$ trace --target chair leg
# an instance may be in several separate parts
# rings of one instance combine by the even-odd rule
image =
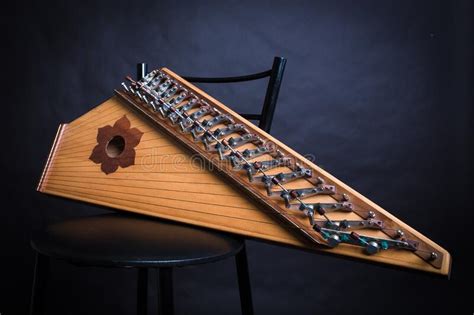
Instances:
[[[34,274],[30,307],[30,315],[40,315],[44,314],[44,306],[45,290],[49,269],[49,257],[46,256],[39,253],[36,253],[35,267]]]
[[[173,290],[172,267],[164,267],[159,269],[159,296],[158,307],[160,315],[173,315],[174,313]]]
[[[147,313],[147,307],[148,285],[148,269],[146,268],[139,268],[138,270],[137,293],[137,315],[146,315]]]
[[[236,256],[236,260],[238,280],[240,296],[242,315],[254,315],[251,290],[251,286],[250,282],[248,264],[245,245],[242,249]]]

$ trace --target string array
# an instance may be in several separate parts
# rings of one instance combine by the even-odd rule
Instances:
[[[347,194],[337,194],[335,186],[327,184],[323,177],[316,177],[315,181],[308,181],[312,187],[293,189],[287,188],[285,184],[298,179],[314,179],[313,171],[295,162],[293,158],[284,154],[271,142],[248,130],[244,124],[236,123],[234,117],[221,111],[195,92],[190,90],[172,77],[160,70],[154,70],[138,81],[127,76],[127,83],[122,82],[122,92],[131,97],[134,105],[147,110],[153,116],[165,121],[172,126],[176,126],[176,137],[192,136],[196,146],[200,146],[210,153],[215,154],[222,161],[230,164],[235,172],[245,171],[248,178],[248,185],[263,185],[269,197],[278,196],[284,206],[274,210],[293,221],[292,216],[286,212],[284,208],[297,208],[308,218],[308,228],[318,234],[329,247],[335,247],[342,243],[364,247],[366,254],[375,254],[380,251],[390,249],[400,249],[414,252],[431,263],[439,258],[439,254],[435,251],[423,248],[418,240],[408,239],[402,229],[394,227],[379,219],[375,210],[365,210],[355,206]],[[362,218],[359,220],[332,220],[327,214],[332,212],[354,213]],[[321,195],[332,196],[336,202],[328,203],[317,202],[315,203],[305,202],[305,198]],[[369,229],[383,231],[388,237],[376,237],[360,234],[353,230],[366,230]],[[288,167],[291,171],[271,175],[269,171],[281,167]],[[255,149],[238,150],[247,144],[253,144]],[[264,155],[270,155],[272,159],[263,161],[256,159]],[[228,137],[237,133],[239,137]],[[300,226],[301,222],[295,222],[295,226]],[[304,231],[305,227],[298,229]]]

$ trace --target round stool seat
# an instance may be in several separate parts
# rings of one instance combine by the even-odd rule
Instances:
[[[32,239],[31,244],[35,250],[44,255],[80,264],[132,267],[167,267],[191,265],[216,261],[236,254],[244,247],[244,241],[236,237],[226,234],[148,217],[114,213],[73,219],[50,225],[42,231],[35,234]]]

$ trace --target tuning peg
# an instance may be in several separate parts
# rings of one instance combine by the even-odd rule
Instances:
[[[372,255],[376,253],[380,250],[380,245],[374,240],[372,240],[368,242],[358,234],[355,232],[351,232],[350,235],[351,238],[365,245],[366,253],[370,255]]]
[[[231,162],[234,168],[240,168],[242,167],[241,163],[244,159],[249,160],[258,157],[267,153],[271,153],[273,149],[266,147],[268,146],[262,146],[255,149],[246,149],[242,152],[238,151],[232,152],[229,154],[224,156],[225,159],[229,159]]]
[[[217,142],[216,145],[217,150],[219,154],[220,159],[223,160],[224,160],[224,152],[228,147],[229,149],[229,145],[226,139],[224,139],[220,142]]]
[[[234,122],[233,118],[226,114],[220,114],[216,116],[209,120],[205,119],[199,126],[197,126],[191,130],[191,132],[195,141],[199,140],[198,134],[202,133],[203,132],[207,129],[209,129],[218,124],[225,123],[234,123]]]
[[[260,178],[266,183],[268,183],[271,187],[271,183],[269,183],[270,179],[277,179],[279,183],[280,182],[287,183],[291,181],[295,180],[299,178],[308,178],[312,176],[312,172],[310,169],[306,169],[301,167],[297,167],[299,168],[296,171],[288,173],[281,173],[274,175],[270,177],[269,176],[265,177],[265,175],[261,177],[258,178]],[[295,199],[299,197],[299,193],[296,194],[294,198],[289,194],[288,198],[292,197],[292,198]],[[314,189],[312,188],[311,188],[312,191]],[[263,147],[261,148],[265,148],[267,147]],[[292,191],[296,191],[298,190],[294,190]]]
[[[290,200],[290,194],[288,190],[283,190],[282,192],[281,190],[280,196],[283,200],[284,199],[285,204],[286,208],[290,208],[291,207]]]
[[[121,84],[124,89],[128,92],[130,92],[130,91],[127,85],[123,82]]]
[[[370,255],[376,254],[380,249],[380,247],[378,243],[374,241],[370,241],[366,246],[366,253]]]
[[[339,245],[341,242],[339,235],[335,234],[331,234],[326,240],[329,247],[333,248]]]
[[[402,238],[405,234],[401,229],[397,229],[396,232],[396,236],[394,237],[398,238]]]
[[[252,182],[254,178],[253,176],[261,170],[261,171],[265,171],[278,167],[286,166],[290,166],[291,162],[291,160],[292,159],[281,156],[279,156],[279,157],[272,160],[258,161],[257,161],[246,167],[248,177],[250,182]]]
[[[309,218],[310,224],[312,227],[315,224],[314,219],[314,210],[312,205],[306,205],[306,207],[304,211],[305,215]]]
[[[324,230],[323,229],[322,227],[317,224],[313,224],[313,229],[317,232],[321,234],[326,241],[328,246],[332,248],[336,247],[337,246],[341,243],[341,239],[339,235],[336,233],[329,233]]]
[[[325,182],[325,180],[321,177],[318,176],[316,179],[316,185],[323,185]]]
[[[199,105],[199,103],[197,99],[194,95],[191,95],[187,102],[187,103],[182,106],[176,111],[172,113],[168,116],[169,118],[174,124],[178,122],[179,118],[184,115],[187,115],[187,111]]]

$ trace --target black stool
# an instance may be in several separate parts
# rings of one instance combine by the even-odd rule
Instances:
[[[30,314],[44,314],[44,290],[49,268],[49,258],[55,258],[79,265],[117,267],[132,267],[138,269],[137,314],[145,315],[147,311],[148,268],[159,268],[159,310],[161,314],[174,314],[173,299],[172,268],[214,262],[233,256],[236,260],[242,314],[253,314],[252,298],[244,240],[237,236],[157,219],[130,214],[115,213],[74,219],[51,225],[34,235],[31,241],[32,246],[36,253],[36,260]],[[259,127],[269,132],[271,125],[286,62],[283,57],[275,57],[272,70],[245,76],[220,78],[207,78],[183,77],[191,82],[226,83],[248,81],[270,77],[263,107],[261,114],[243,114],[247,119],[259,121]],[[147,73],[146,64],[138,64],[138,79]]]

